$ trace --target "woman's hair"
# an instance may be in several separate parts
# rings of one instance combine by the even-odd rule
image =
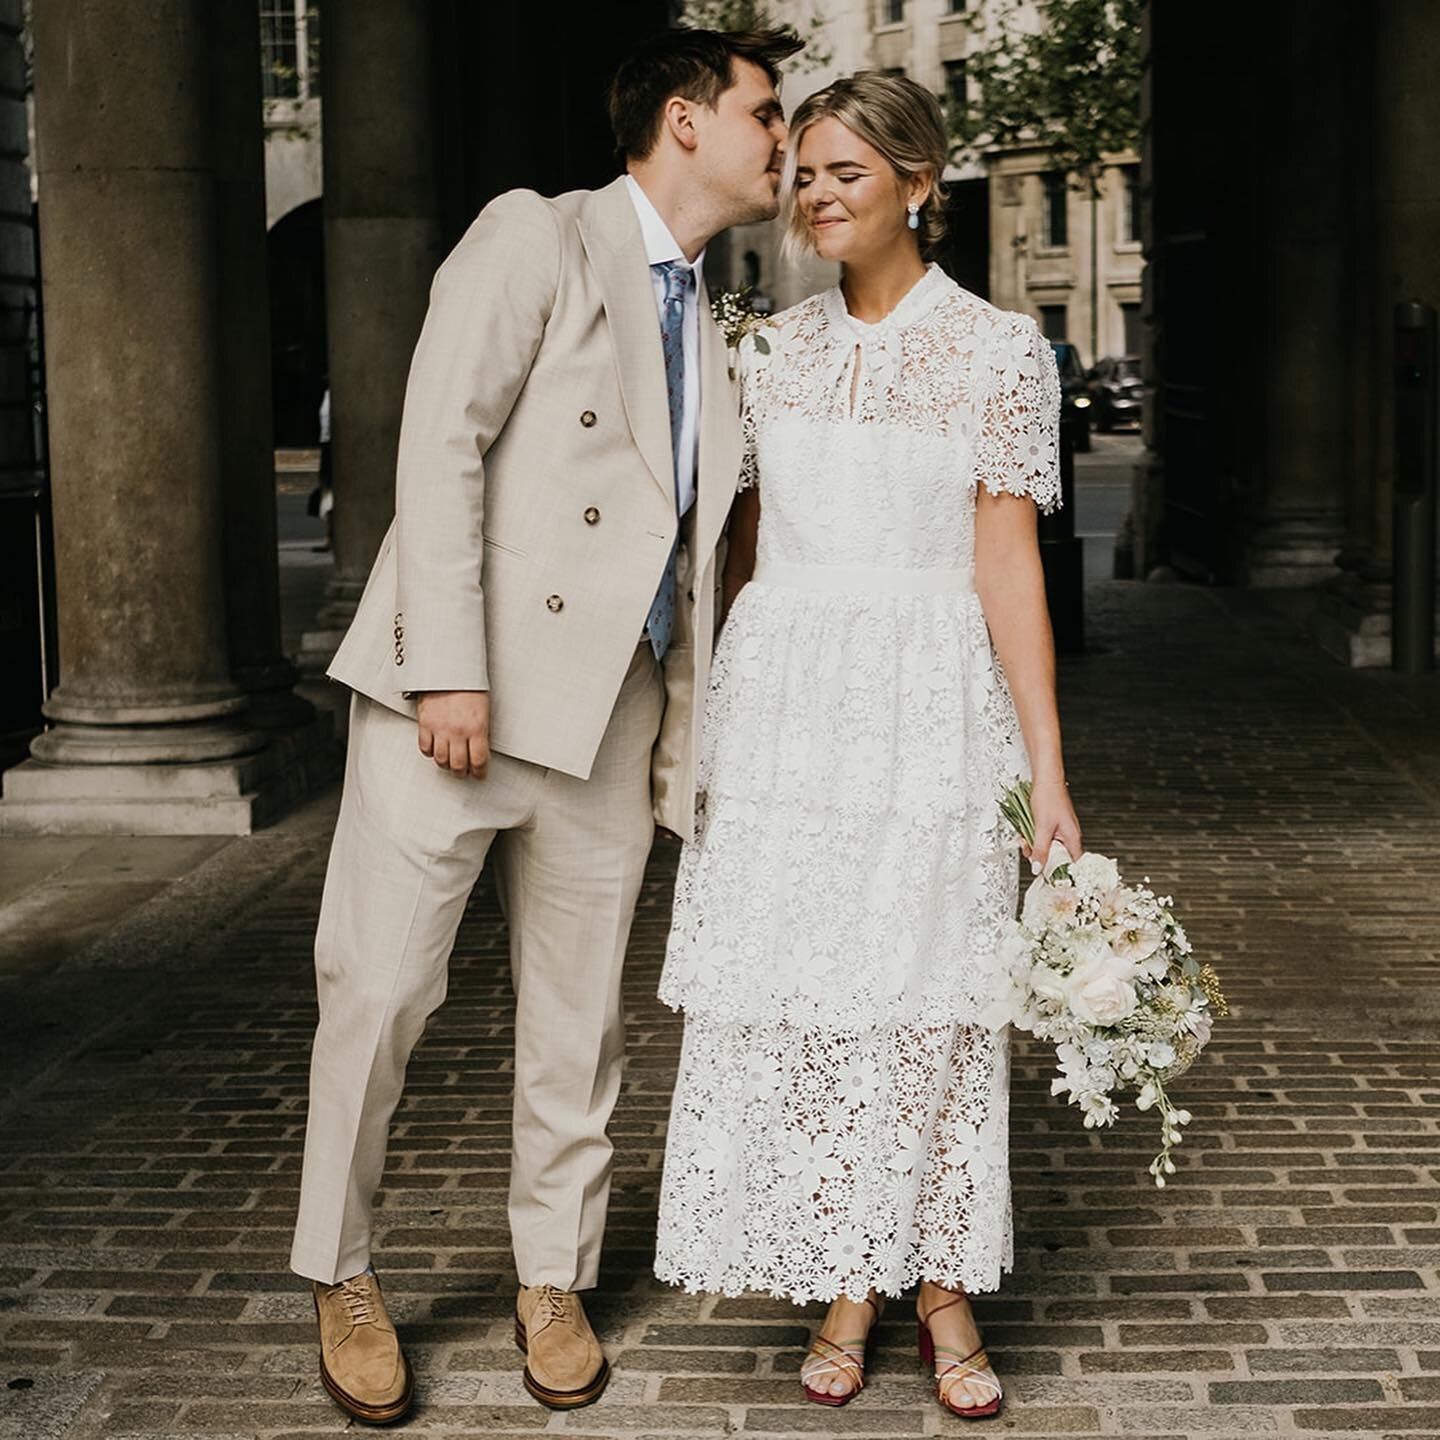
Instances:
[[[903,180],[928,172],[932,186],[920,210],[917,238],[923,256],[931,255],[945,234],[943,170],[949,158],[950,138],[939,102],[927,89],[907,77],[876,71],[863,71],[836,81],[807,98],[797,109],[790,124],[782,189],[785,232],[781,250],[792,259],[813,249],[813,241],[795,197],[795,177],[801,140],[808,127],[831,116],[880,153]]]
[[[621,64],[610,83],[608,109],[619,155],[624,160],[643,160],[651,154],[661,134],[663,110],[668,99],[677,95],[715,109],[721,94],[736,83],[733,62],[738,58],[760,66],[773,85],[779,85],[779,64],[803,48],[803,41],[790,29],[781,27],[744,32],[724,32],[676,27],[662,32],[635,49]]]

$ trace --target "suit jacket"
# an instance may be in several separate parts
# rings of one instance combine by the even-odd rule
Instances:
[[[666,377],[654,297],[637,217],[622,178],[598,191],[544,198],[530,191],[510,191],[487,206],[437,273],[407,387],[398,453],[396,517],[383,541],[353,622],[328,674],[394,710],[415,715],[414,695],[427,690],[489,689],[494,751],[587,778],[677,531]],[[693,832],[695,750],[713,643],[716,548],[737,484],[741,440],[726,352],[702,285],[699,297],[701,405],[696,503],[684,519],[677,614],[665,666],[666,707],[651,769],[656,820],[685,837]]]

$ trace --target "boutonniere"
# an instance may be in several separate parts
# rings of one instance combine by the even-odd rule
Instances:
[[[762,331],[768,317],[755,311],[751,304],[752,286],[746,285],[737,290],[721,290],[712,295],[710,303],[712,316],[723,337],[728,353],[728,374],[732,381],[736,379],[739,350],[742,341],[748,337],[752,338],[758,354],[768,355],[772,347]]]

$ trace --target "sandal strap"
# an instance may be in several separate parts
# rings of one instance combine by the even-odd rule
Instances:
[[[852,1348],[829,1340],[822,1336],[816,1336],[813,1340],[801,1367],[801,1381],[811,1380],[826,1372],[832,1372],[853,1381],[856,1391],[864,1387],[863,1354],[863,1342]]]
[[[937,1393],[942,1402],[948,1404],[948,1393],[957,1384],[977,1382],[992,1389],[996,1399],[1003,1398],[1003,1388],[994,1373],[983,1346],[963,1359],[951,1362],[942,1369],[938,1368],[936,1374]]]
[[[945,1290],[945,1293],[952,1295],[954,1298],[935,1306],[924,1313],[920,1312],[918,1304],[916,1308],[917,1318],[924,1324],[928,1325],[933,1316],[970,1298],[965,1291],[955,1291]]]

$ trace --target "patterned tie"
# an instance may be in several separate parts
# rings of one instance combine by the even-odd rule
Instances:
[[[664,283],[661,333],[667,383],[677,517],[679,509],[680,446],[685,388],[684,369],[683,328],[686,296],[695,284],[695,271],[683,261],[668,261],[651,267],[661,273]],[[647,631],[656,659],[663,659],[670,643],[676,602],[677,558],[679,533],[670,551],[660,585],[647,618]]]

